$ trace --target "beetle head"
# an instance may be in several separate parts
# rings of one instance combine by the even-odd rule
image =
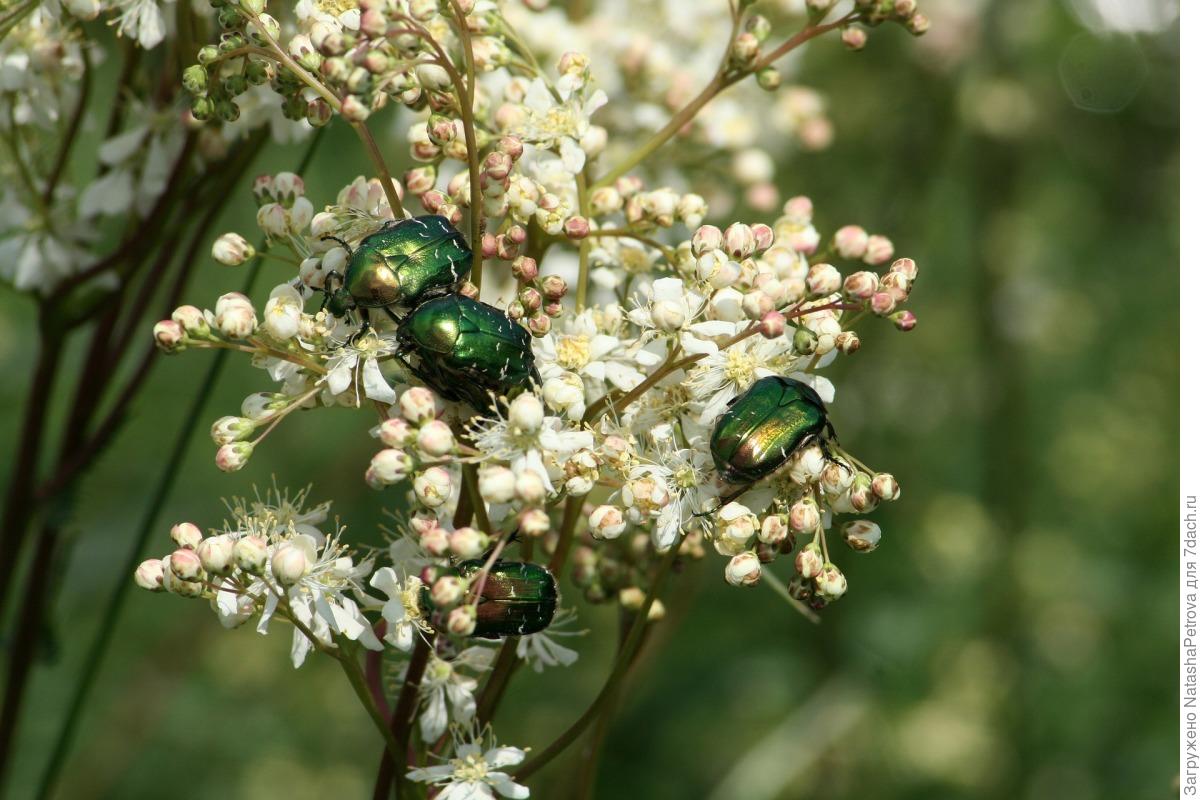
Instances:
[[[354,299],[348,290],[344,287],[339,287],[328,295],[328,302],[327,307],[330,313],[336,317],[340,318],[346,316],[355,306]]]

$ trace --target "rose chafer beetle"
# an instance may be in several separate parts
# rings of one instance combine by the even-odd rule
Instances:
[[[534,363],[530,333],[499,309],[456,294],[450,294],[425,301],[400,321],[396,334],[401,353],[418,357],[406,362],[413,373],[445,398],[467,402],[482,414],[495,413],[493,396],[507,396],[515,389],[541,382]]]
[[[719,475],[727,482],[739,484],[753,483],[769,475],[783,465],[794,452],[815,439],[824,446],[826,438],[836,438],[824,404],[814,389],[801,381],[781,376],[770,376],[759,379],[745,393],[731,401],[726,411],[717,419],[710,440],[711,453]]]
[[[392,306],[414,307],[424,299],[451,291],[469,275],[472,253],[464,237],[443,215],[427,215],[388,223],[379,231],[364,238],[358,247],[353,249],[333,236],[350,254],[344,275],[333,273],[327,276],[325,290],[327,307],[334,316],[343,317],[356,310],[362,315],[365,330],[369,308],[380,308],[397,322],[401,321]],[[341,279],[338,288],[332,289],[331,282],[334,277]]]
[[[494,563],[485,577],[477,609],[476,624],[472,636],[491,639],[532,634],[545,629],[552,621],[557,607],[558,593],[556,580],[550,572],[538,564],[528,562],[500,560]],[[467,599],[472,598],[475,590],[474,580],[487,563],[483,558],[461,562],[452,571],[469,581]],[[432,605],[426,597],[426,606],[432,609]],[[440,568],[436,571],[445,574],[445,570]]]

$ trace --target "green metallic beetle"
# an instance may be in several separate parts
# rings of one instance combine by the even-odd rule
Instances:
[[[473,636],[491,639],[532,634],[545,629],[552,621],[557,607],[558,591],[554,576],[539,564],[517,561],[496,561],[485,578],[480,601],[477,607],[477,618]],[[460,575],[472,581],[486,563],[482,558],[460,563],[457,568]]]
[[[836,438],[824,404],[814,389],[801,381],[781,376],[769,376],[758,380],[744,393],[730,403],[727,411],[717,419],[710,440],[711,453],[719,475],[727,482],[741,484],[754,482],[767,476],[783,465],[794,452],[814,440],[824,444],[825,438]]]
[[[468,275],[473,255],[465,239],[445,216],[427,215],[388,223],[379,232],[366,236],[355,250],[334,237],[350,253],[345,275],[332,273],[326,277],[326,304],[333,316],[342,317],[356,310],[362,315],[366,328],[368,308],[380,308],[398,323],[402,320],[391,308],[396,305],[411,308],[430,297],[450,291]],[[331,282],[334,277],[341,279],[338,288],[332,289]]]
[[[418,358],[405,361],[413,373],[445,398],[467,402],[482,414],[494,413],[495,396],[507,396],[518,388],[540,383],[533,356],[530,333],[498,309],[455,293],[427,300],[398,322],[396,335],[401,353]]]

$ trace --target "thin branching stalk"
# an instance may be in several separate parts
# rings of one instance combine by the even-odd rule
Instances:
[[[660,591],[682,542],[681,536],[667,553],[661,557],[659,565],[638,615],[618,655],[612,672],[594,701],[572,725],[535,757],[523,764],[514,774],[516,780],[523,781],[549,763],[574,742],[589,726],[609,701],[613,699],[620,688],[626,674],[632,664],[646,628],[650,611]]]
[[[407,752],[419,690],[431,652],[430,644],[422,637],[418,637],[390,722],[390,732],[403,752]],[[392,759],[387,758],[385,753],[381,759],[373,794],[374,800],[385,800],[392,783],[397,780],[403,783],[406,763],[394,764]]]
[[[128,577],[135,570],[164,505],[175,485],[195,429],[226,365],[229,351],[221,350],[216,354],[192,399],[137,530],[136,534],[105,605],[100,625],[84,659],[84,669],[73,690],[67,713],[59,729],[35,796],[41,800],[50,797],[70,749],[83,710],[106,657],[126,598],[133,584]],[[301,175],[307,170],[323,137],[323,130],[317,130],[295,170]],[[259,254],[251,263],[241,289],[243,294],[251,293],[262,270],[263,260]],[[267,242],[263,239],[256,251],[260,254],[265,251]]]

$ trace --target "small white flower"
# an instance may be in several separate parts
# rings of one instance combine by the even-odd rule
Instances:
[[[352,344],[338,349],[328,359],[325,381],[331,395],[340,395],[353,385],[355,393],[354,398],[355,404],[359,404],[358,387],[360,382],[366,398],[390,404],[397,401],[396,391],[384,377],[378,363],[378,358],[395,354],[397,346],[394,340],[367,335],[362,337]]]
[[[593,445],[593,435],[587,431],[565,429],[565,422],[560,417],[547,415],[536,430],[526,430],[504,418],[486,418],[478,417],[473,420],[474,427],[468,434],[490,462],[507,462],[513,473],[519,476],[528,470],[538,477],[546,491],[553,491],[554,487],[546,463],[547,456],[556,467],[558,459],[564,462],[572,455]]]
[[[155,0],[120,0],[114,7],[121,10],[120,16],[109,23],[117,26],[118,35],[135,37],[143,49],[150,49],[158,45],[165,37],[165,21],[163,13]]]
[[[433,800],[494,800],[496,791],[503,797],[523,800],[531,795],[528,788],[515,782],[503,769],[517,765],[524,760],[525,752],[517,747],[483,747],[490,744],[479,736],[470,741],[456,741],[455,756],[445,764],[414,769],[406,773],[409,779],[443,787]]]
[[[540,77],[530,83],[521,106],[527,113],[526,120],[512,131],[528,144],[556,148],[565,168],[573,175],[582,171],[587,157],[580,143],[588,133],[591,114],[607,103],[607,95],[601,90],[596,90],[586,97],[584,87],[572,92],[559,103],[554,98],[545,82]]]
[[[380,612],[387,624],[387,631],[384,637],[386,641],[403,651],[410,651],[414,643],[414,638],[419,632],[432,633],[432,629],[425,620],[421,607],[421,592],[424,586],[417,576],[408,576],[401,585],[394,569],[386,567],[377,571],[371,578],[370,585],[386,595],[387,601]]]
[[[698,292],[684,289],[682,280],[675,278],[661,278],[654,281],[647,297],[647,304],[637,306],[629,312],[629,319],[640,327],[668,334],[678,334],[681,348],[687,355],[716,353],[718,349],[714,338],[734,335],[737,327],[732,323],[719,320],[700,320],[706,301]]]
[[[576,621],[576,613],[572,610],[560,610],[550,625],[542,631],[520,637],[517,646],[517,656],[530,665],[535,672],[540,673],[547,667],[570,666],[578,660],[578,653],[554,641],[554,637],[585,635],[586,631],[574,631],[565,629]]]
[[[419,719],[422,738],[427,742],[433,742],[445,732],[452,716],[456,725],[467,726],[475,718],[476,708],[474,693],[478,685],[477,679],[459,671],[470,670],[478,673],[487,669],[495,655],[494,651],[485,647],[470,647],[448,661],[433,656],[423,676],[420,690],[423,706]]]

